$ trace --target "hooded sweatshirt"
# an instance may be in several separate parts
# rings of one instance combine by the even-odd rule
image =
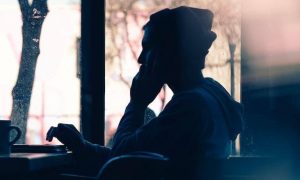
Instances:
[[[230,152],[230,141],[235,140],[236,136],[242,131],[242,106],[232,98],[222,85],[210,78],[205,78],[199,86],[193,89],[175,94],[161,113],[147,124],[143,124],[144,110],[132,104],[129,104],[121,120],[114,138],[114,142],[112,150],[112,156],[118,155],[140,150],[160,153],[169,157],[175,156],[176,158],[179,156],[183,157],[183,154],[194,154],[206,158],[227,158]]]
[[[213,178],[212,175],[219,175],[219,163],[212,163],[216,159],[225,159],[230,155],[231,145],[231,141],[235,139],[242,129],[242,106],[232,98],[222,85],[210,78],[204,78],[202,82],[195,88],[175,94],[160,114],[145,125],[143,120],[145,109],[139,107],[133,104],[129,103],[121,120],[114,138],[114,143],[111,152],[111,157],[136,151],[148,151],[162,154],[170,159],[169,179],[202,179],[206,177],[210,177],[210,179],[218,179],[217,177]]]

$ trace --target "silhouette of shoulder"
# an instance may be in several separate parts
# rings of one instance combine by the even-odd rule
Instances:
[[[206,105],[207,103],[207,93],[202,88],[198,87],[187,91],[184,91],[174,95],[171,100],[167,105],[164,110],[161,114],[167,113],[171,113],[172,111],[186,113],[193,113],[192,115],[196,116],[196,115],[201,113],[202,112],[207,112],[208,108]]]

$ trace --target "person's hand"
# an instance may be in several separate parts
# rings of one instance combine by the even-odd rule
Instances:
[[[131,101],[131,102],[139,105],[146,108],[156,97],[160,91],[163,85],[163,83],[160,76],[159,78],[159,74],[153,73],[153,71],[149,70],[145,65],[141,65],[139,72],[136,75],[133,79],[130,91]]]
[[[50,142],[52,141],[53,137],[55,137],[62,143],[68,147],[68,149],[69,149],[74,152],[78,152],[82,150],[84,147],[85,141],[83,137],[77,129],[71,124],[65,124],[59,123],[57,127],[53,127],[53,126],[48,130],[46,140]]]

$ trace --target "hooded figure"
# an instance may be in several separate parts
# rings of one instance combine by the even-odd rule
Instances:
[[[211,45],[217,36],[211,29],[212,27],[213,14],[210,10],[187,7],[179,7],[174,9],[165,9],[150,16],[150,20],[144,27],[144,37],[142,43],[143,49],[138,60],[141,66],[139,71],[133,80],[132,86],[130,91],[131,99],[121,120],[115,135],[111,149],[91,144],[84,140],[77,134],[72,135],[71,128],[66,128],[62,125],[54,131],[50,131],[48,138],[56,137],[84,159],[92,159],[104,162],[112,157],[137,151],[149,151],[164,155],[170,159],[170,165],[168,171],[168,179],[217,179],[219,164],[217,160],[225,159],[230,155],[231,143],[242,130],[242,106],[234,100],[220,84],[211,78],[204,78],[201,71],[205,66],[205,58]],[[144,117],[146,108],[155,98],[164,84],[168,85],[174,94],[172,98],[160,114],[144,125]]]
[[[179,7],[174,9],[165,9],[150,16],[150,20],[144,27],[143,49],[139,58],[141,69],[133,81],[131,92],[131,100],[116,132],[111,155],[114,156],[130,152],[134,150],[145,150],[162,154],[170,158],[171,165],[169,173],[169,179],[199,179],[204,178],[217,179],[219,164],[213,160],[226,159],[230,154],[232,148],[231,143],[242,130],[242,106],[232,98],[222,85],[210,78],[204,78],[201,71],[205,66],[205,58],[211,46],[217,35],[211,30],[212,26],[213,14],[210,10],[187,7]],[[141,120],[142,113],[149,103],[145,94],[151,94],[153,87],[157,86],[158,91],[161,84],[167,84],[174,93],[173,97],[160,114],[144,126]]]

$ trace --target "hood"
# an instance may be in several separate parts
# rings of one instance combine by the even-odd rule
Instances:
[[[221,105],[223,111],[225,115],[225,118],[229,133],[230,138],[231,140],[235,140],[237,136],[243,129],[243,108],[241,104],[233,99],[223,86],[216,81],[211,78],[205,78],[204,82],[203,87],[204,88],[214,96]]]

